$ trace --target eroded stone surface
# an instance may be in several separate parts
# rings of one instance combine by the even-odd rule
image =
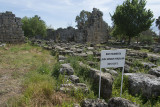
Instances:
[[[94,44],[107,42],[109,33],[108,28],[108,24],[104,21],[102,17],[103,15],[103,14],[99,9],[93,8],[93,12],[92,10],[90,17],[88,18],[88,22],[86,26],[81,29],[76,29],[72,27],[64,28],[65,29],[61,28],[60,28],[56,30],[49,29],[47,30],[48,34],[46,38],[44,38],[48,40],[52,39],[57,42],[71,42],[82,43],[89,42]]]
[[[108,107],[108,104],[102,99],[86,99],[81,102],[81,107]]]
[[[86,93],[88,92],[88,88],[86,84],[82,83],[78,83],[74,84],[70,83],[68,84],[61,84],[60,89],[60,91],[66,93],[70,93],[74,91],[79,90],[84,91],[82,92]]]
[[[79,77],[78,77],[75,75],[70,75],[69,78],[73,83],[79,83]]]
[[[110,98],[112,93],[112,89],[113,79],[112,75],[108,73],[105,73],[101,72],[101,94],[102,98]],[[93,83],[95,86],[99,86],[99,83],[100,71],[96,69],[92,68],[88,66],[87,66],[81,62],[80,61],[80,66],[85,67],[87,67],[89,70],[89,77],[93,79]]]
[[[62,74],[69,75],[73,75],[74,74],[74,70],[73,69],[70,65],[69,63],[65,64],[61,64],[61,67],[59,72]]]
[[[20,43],[24,42],[25,38],[24,37],[24,33],[22,29],[22,27],[21,18],[17,17],[16,18],[14,13],[13,15],[12,12],[7,11],[4,13],[0,13],[0,42],[15,43]]]
[[[158,77],[160,77],[160,66],[156,67],[158,68],[152,68],[148,73],[152,75],[154,75]]]
[[[126,99],[118,97],[114,97],[114,98],[109,99],[108,103],[108,107],[140,107],[138,105]]]
[[[160,94],[160,78],[157,77],[149,74],[135,73],[125,73],[125,75],[129,77],[129,93],[133,94],[131,95],[141,94],[145,97],[147,98],[158,97]]]

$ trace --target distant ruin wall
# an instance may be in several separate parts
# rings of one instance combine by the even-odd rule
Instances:
[[[104,21],[103,20],[102,15],[103,17],[103,13],[97,9],[95,8],[94,7],[90,17],[88,19],[88,25],[82,29],[76,29],[72,27],[69,27],[65,29],[60,28],[56,30],[53,32],[52,30],[48,29],[47,31],[48,33],[47,38],[48,40],[51,39],[55,40],[57,42],[61,41],[62,42],[70,42],[74,41],[72,42],[82,43],[87,42],[95,44],[102,43],[106,43],[108,41],[108,37],[109,33],[107,29],[108,29],[108,24]]]
[[[21,18],[15,17],[15,14],[12,14],[12,12],[8,12],[8,11],[5,13],[0,13],[0,42],[15,43],[19,43],[24,42],[24,33],[22,29],[22,27]]]
[[[79,30],[72,27],[69,27],[64,29],[60,28],[56,30],[55,31],[51,29],[47,29],[47,36],[43,39],[50,40],[54,40],[56,42],[73,42],[80,43],[87,42],[85,40],[84,33]]]

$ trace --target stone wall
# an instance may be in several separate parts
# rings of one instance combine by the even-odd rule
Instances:
[[[47,37],[46,37],[43,39],[50,40],[54,40],[56,42],[75,42],[80,43],[85,42],[85,40],[83,32],[79,30],[72,27],[70,27],[66,28],[62,29],[64,28],[60,28],[54,31],[53,29],[47,29]]]
[[[106,22],[104,21],[103,20],[102,15],[103,17],[103,13],[97,9],[95,8],[93,8],[93,10],[90,17],[89,16],[88,23],[89,23],[87,29],[86,27],[87,33],[86,38],[87,36],[87,42],[98,44],[99,43],[103,43],[107,42],[108,38],[108,33],[107,28],[108,26]]]
[[[55,40],[56,39],[54,35],[54,29],[47,29],[47,36],[44,38],[47,40]]]
[[[47,40],[53,39],[54,40],[57,42],[72,42],[81,43],[88,42],[94,44],[103,43],[107,42],[109,33],[108,30],[108,24],[104,21],[103,20],[102,15],[103,17],[103,13],[97,9],[95,8],[94,7],[90,17],[88,18],[88,22],[87,26],[86,26],[82,29],[76,29],[72,27],[69,27],[64,29],[60,28],[54,31],[53,31],[49,29],[47,30],[48,34],[46,38],[47,38]]]
[[[24,42],[24,33],[22,29],[22,27],[21,18],[15,17],[15,14],[11,14],[13,13],[11,12],[6,11],[5,13],[0,13],[0,42],[15,43],[19,43]]]

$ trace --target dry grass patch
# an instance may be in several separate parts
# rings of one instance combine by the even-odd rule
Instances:
[[[54,57],[50,55],[50,52],[41,48],[42,47],[31,46],[30,44],[26,43],[27,44],[13,45],[8,45],[8,44],[4,47],[0,47],[0,87],[0,93],[1,91],[0,98],[0,106],[4,106],[9,98],[17,96],[21,96],[22,90],[25,90],[22,88],[24,77],[25,77],[27,72],[34,71],[44,64],[47,64],[50,70],[51,70],[53,65],[55,62]],[[4,90],[6,90],[5,92],[4,94]],[[36,90],[36,87],[35,88]]]

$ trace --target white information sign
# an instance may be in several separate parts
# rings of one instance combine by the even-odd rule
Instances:
[[[100,73],[101,73],[101,68],[112,68],[110,67],[114,68],[119,67],[123,67],[122,72],[121,88],[121,90],[120,97],[122,93],[123,80],[124,66],[125,62],[125,58],[126,50],[124,49],[119,49],[117,50],[102,50],[101,52],[101,56],[100,69]],[[100,74],[99,87],[99,99],[100,97],[101,82],[101,74]]]
[[[102,50],[101,53],[101,68],[105,68],[114,67],[112,68],[119,67],[124,67],[125,59],[126,50],[122,49],[117,49],[119,50]]]

